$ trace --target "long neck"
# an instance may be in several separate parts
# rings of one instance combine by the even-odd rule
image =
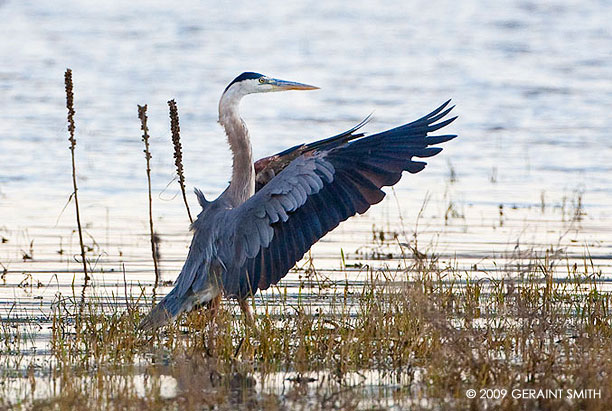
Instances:
[[[241,118],[239,112],[239,104],[241,96],[235,93],[226,93],[222,96],[219,106],[219,122],[224,127],[233,156],[232,176],[230,184],[226,192],[227,197],[234,207],[241,204],[254,194],[255,188],[255,173],[253,164],[252,149],[248,131],[244,122]]]

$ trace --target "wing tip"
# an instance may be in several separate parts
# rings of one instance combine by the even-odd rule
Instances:
[[[459,116],[455,116],[437,123],[430,124],[427,128],[427,132],[430,132],[435,131],[448,125],[455,121],[458,117]]]

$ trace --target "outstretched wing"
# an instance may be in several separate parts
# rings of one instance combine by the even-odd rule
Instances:
[[[228,296],[245,297],[278,282],[310,248],[313,244],[343,221],[357,213],[363,213],[372,205],[381,201],[385,195],[380,187],[393,185],[398,182],[403,171],[414,173],[421,171],[427,163],[413,160],[413,157],[429,157],[441,152],[441,148],[432,146],[453,139],[456,135],[428,136],[426,135],[451,123],[456,117],[441,121],[454,107],[446,108],[450,100],[431,113],[411,123],[377,134],[326,148],[325,144],[315,150],[307,152],[294,160],[252,197],[243,204],[227,213],[227,232],[230,237],[219,243],[219,256],[225,268],[222,277],[223,289]]]
[[[366,134],[356,132],[371,120],[372,113],[363,120],[352,128],[346,131],[325,139],[319,140],[314,142],[297,145],[274,155],[262,158],[254,163],[254,167],[256,175],[256,192],[269,182],[285,168],[295,159],[303,154],[317,150],[328,150],[364,136]]]

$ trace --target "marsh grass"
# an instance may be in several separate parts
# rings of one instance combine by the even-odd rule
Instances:
[[[150,164],[151,156],[150,149],[147,111],[147,106],[146,104],[142,106],[138,105],[138,116],[141,122],[142,138],[145,149],[144,149],[146,164],[146,171],[148,190],[148,200],[149,222],[151,249],[152,257],[154,265],[155,277],[155,283],[154,290],[156,290],[161,278],[158,263],[158,245],[159,241],[154,229],[152,205],[151,171]]]
[[[183,200],[185,205],[190,222],[193,224],[193,220],[186,195],[185,184],[184,170],[182,158],[182,147],[180,139],[180,127],[178,110],[176,102],[172,99],[167,102],[169,107],[169,114],[171,125],[172,140],[174,149],[174,157],[178,180],[182,195]]]
[[[78,198],[78,191],[76,171],[76,164],[75,155],[76,143],[75,132],[76,128],[74,118],[75,113],[74,106],[74,96],[73,89],[72,70],[68,68],[64,73],[66,98],[67,118],[68,126],[71,157],[73,192],[71,196],[74,198],[76,220],[77,224],[83,269],[85,279],[84,290],[89,279],[85,249],[84,244]],[[33,253],[29,253],[30,260]],[[24,254],[24,259],[26,258],[26,254]]]
[[[297,295],[289,295],[282,287],[257,299],[256,328],[247,327],[232,302],[223,305],[214,320],[205,309],[182,316],[178,322],[151,336],[136,331],[136,326],[150,305],[144,292],[128,296],[127,305],[114,296],[95,295],[89,299],[78,322],[77,297],[57,297],[51,316],[50,359],[43,376],[27,366],[27,356],[22,356],[18,368],[31,370],[33,381],[47,381],[52,390],[46,399],[34,400],[26,395],[21,401],[24,408],[53,409],[107,409],[138,408],[161,409],[199,409],[210,405],[221,409],[248,408],[348,409],[376,407],[461,408],[488,406],[509,410],[518,407],[604,409],[612,391],[612,329],[610,325],[611,299],[586,257],[583,265],[564,265],[563,256],[545,254],[527,261],[522,280],[475,279],[439,262],[414,262],[402,273],[368,270],[364,287],[352,287],[347,283],[333,282],[305,268]],[[545,400],[468,400],[465,395],[467,388],[540,389],[601,389],[602,400],[549,399]],[[8,321],[2,321],[2,352],[19,353],[25,340]],[[16,405],[5,400],[1,406]],[[554,280],[561,273],[565,280]]]

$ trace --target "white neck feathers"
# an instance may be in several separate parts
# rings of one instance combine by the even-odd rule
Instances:
[[[233,157],[232,176],[229,188],[226,193],[231,203],[235,207],[241,204],[254,194],[255,188],[255,173],[253,164],[252,151],[249,135],[246,125],[239,115],[239,104],[241,99],[244,95],[239,88],[231,87],[222,95],[219,105],[219,121],[225,130]]]

